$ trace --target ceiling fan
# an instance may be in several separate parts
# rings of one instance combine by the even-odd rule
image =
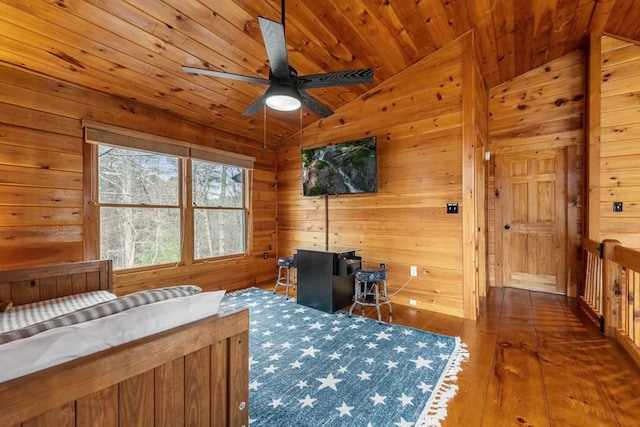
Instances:
[[[313,112],[324,118],[332,115],[333,111],[308,93],[307,89],[330,87],[366,83],[370,83],[373,79],[373,70],[369,68],[317,74],[302,76],[298,76],[296,71],[288,62],[284,25],[285,9],[283,0],[281,9],[282,15],[282,24],[263,17],[258,17],[260,27],[270,65],[269,79],[183,66],[184,71],[190,73],[237,80],[257,84],[268,85],[266,92],[255,101],[244,111],[242,115],[254,115],[265,106],[281,111],[295,111],[303,104]]]

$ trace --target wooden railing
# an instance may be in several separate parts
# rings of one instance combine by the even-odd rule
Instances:
[[[602,330],[603,324],[603,304],[602,281],[602,246],[600,243],[584,238],[582,247],[584,256],[583,257],[585,267],[584,288],[581,298],[588,308],[588,314],[598,323]]]
[[[615,338],[640,367],[640,252],[623,246],[617,240],[605,240],[601,244],[584,238],[583,245],[585,272],[585,282],[581,300],[598,322],[603,332],[607,335]]]

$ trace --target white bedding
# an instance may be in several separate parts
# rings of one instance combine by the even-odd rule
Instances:
[[[0,345],[0,383],[103,350],[209,316],[217,313],[225,291],[215,291],[161,301],[151,304],[137,307],[109,316],[74,325],[49,330],[30,337]]]

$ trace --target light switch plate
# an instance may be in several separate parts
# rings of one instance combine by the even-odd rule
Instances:
[[[623,202],[613,202],[613,212],[622,212],[623,210]]]

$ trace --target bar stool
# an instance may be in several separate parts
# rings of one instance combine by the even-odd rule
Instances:
[[[289,296],[289,288],[296,285],[295,278],[295,259],[292,255],[291,257],[278,257],[278,276],[274,288],[273,293],[276,293],[276,289],[280,286],[284,286],[286,289],[285,294],[287,300]]]
[[[381,314],[380,305],[387,304],[389,308],[389,322],[392,323],[392,309],[390,299],[387,293],[386,279],[387,277],[387,271],[384,269],[366,271],[364,270],[357,270],[355,274],[355,289],[353,303],[349,311],[350,318],[356,305],[361,305],[364,313],[364,307],[371,306],[375,306],[378,316],[378,322],[381,323]]]

